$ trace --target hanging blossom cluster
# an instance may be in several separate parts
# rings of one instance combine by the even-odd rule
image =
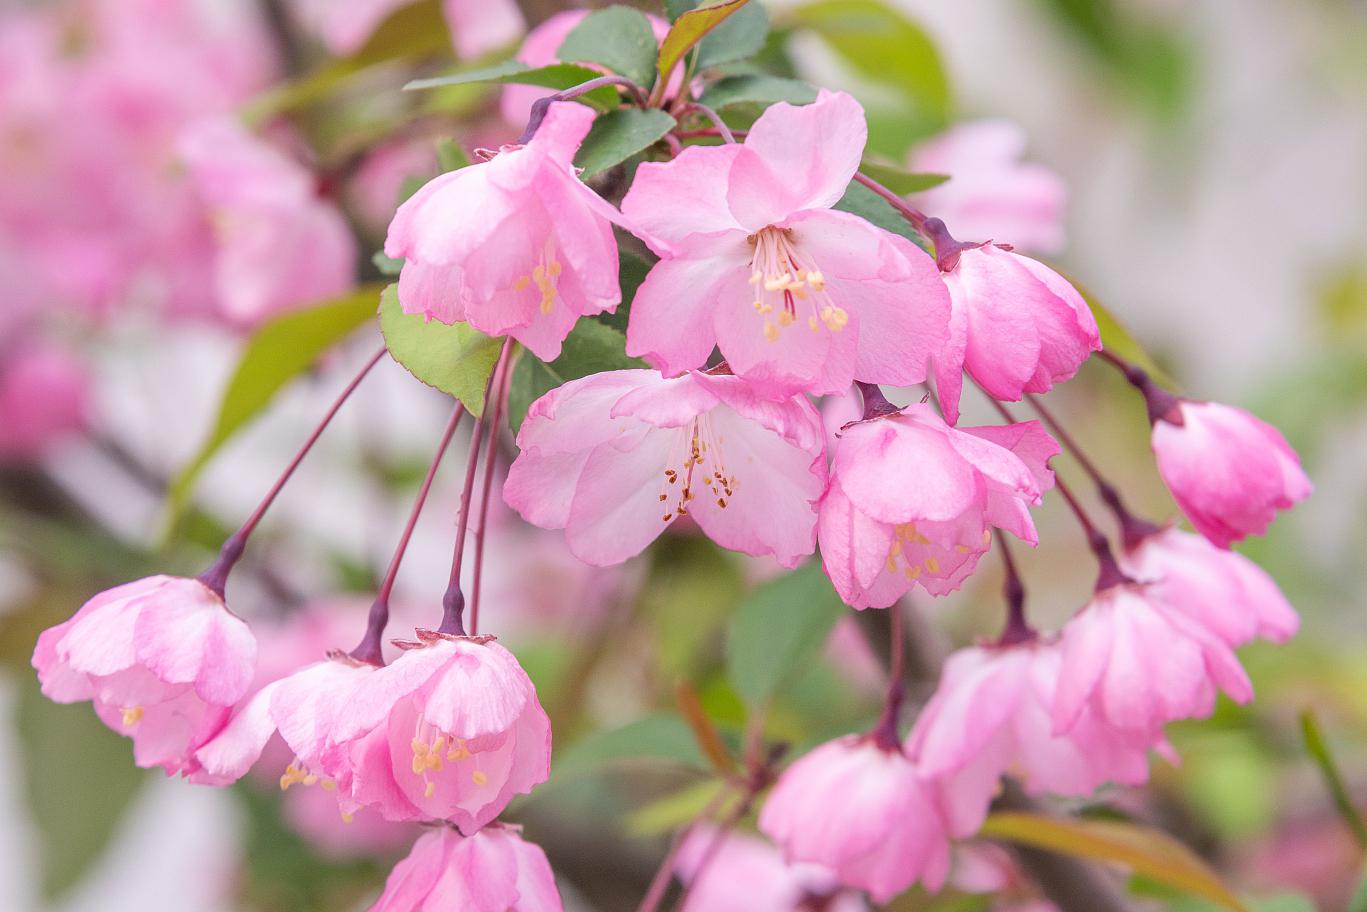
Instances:
[[[1106,351],[1089,305],[1061,274],[972,228],[951,235],[955,198],[928,194],[917,203],[945,206],[933,218],[861,172],[867,132],[863,109],[850,95],[822,90],[808,105],[772,104],[740,140],[675,77],[655,99],[611,74],[533,104],[526,135],[426,184],[396,212],[384,252],[402,263],[397,295],[404,311],[506,340],[488,381],[488,410],[475,424],[450,576],[436,624],[396,639],[398,658],[383,660],[390,594],[414,522],[399,543],[358,644],[260,681],[253,630],[225,602],[226,580],[298,458],[206,572],[195,578],[153,576],[99,594],[39,639],[32,659],[46,695],[59,702],[91,701],[103,723],[132,740],[136,763],[214,787],[242,778],[277,733],[292,757],[277,770],[281,787],[325,790],[341,813],[432,825],[392,874],[374,909],[560,910],[561,902],[545,854],[499,818],[511,801],[549,778],[551,725],[518,658],[480,628],[478,587],[468,616],[460,580],[481,448],[488,479],[514,355],[554,361],[577,323],[619,308],[619,239],[630,233],[658,257],[630,304],[624,350],[646,366],[593,373],[554,388],[529,406],[501,496],[532,525],[564,531],[565,547],[584,563],[608,567],[632,558],[673,525],[690,522],[722,547],[794,567],[816,552],[835,590],[852,609],[889,609],[895,638],[890,686],[876,727],[822,744],[780,770],[781,751],[760,752],[746,782],[760,828],[783,856],[754,837],[693,826],[670,861],[698,910],[742,902],[708,866],[719,853],[762,880],[767,908],[864,908],[858,890],[883,903],[917,882],[936,890],[948,879],[953,841],[973,836],[1008,776],[1028,793],[1086,797],[1107,783],[1142,784],[1169,722],[1209,716],[1220,693],[1244,703],[1253,693],[1234,649],[1254,639],[1286,641],[1298,619],[1269,576],[1229,548],[1311,493],[1296,456],[1276,430],[1234,407],[1177,397],[1137,366]],[[1117,368],[1146,402],[1157,468],[1196,533],[1138,518],[1037,396],[1072,378],[1093,354]],[[906,731],[899,600],[916,590],[937,597],[958,589],[994,548],[1007,566],[1007,620],[999,637],[951,654],[932,697]],[[710,123],[638,167],[618,206],[584,182],[574,160],[599,114],[572,99],[606,85]],[[1099,569],[1093,595],[1059,631],[1031,628],[1008,539],[1037,544],[1033,510],[1053,491],[1069,502]],[[252,179],[277,161],[213,122],[184,141],[192,178],[212,204],[267,198],[300,209],[308,188]],[[1116,518],[1119,536],[1107,537],[1049,463],[1065,448],[1073,453]],[[876,192],[916,231],[920,244],[836,206],[854,181]],[[814,398],[846,396],[856,389],[863,411],[828,437]],[[983,427],[959,424],[966,379],[1004,419]],[[415,519],[464,408],[457,405],[412,514]],[[923,385],[926,397],[899,408],[879,388]],[[252,229],[241,242],[288,249],[289,240]],[[1051,193],[1036,180],[1019,188],[1026,209]],[[1016,420],[1007,403],[1027,402],[1044,420]],[[361,371],[299,454],[301,458],[366,371]],[[255,216],[226,210],[222,232]],[[248,315],[265,299],[230,304]]]

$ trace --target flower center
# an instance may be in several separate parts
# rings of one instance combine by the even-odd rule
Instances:
[[[562,263],[557,259],[553,238],[548,238],[546,245],[530,275],[522,275],[515,280],[513,287],[514,292],[523,292],[534,285],[540,296],[539,308],[542,314],[550,314],[558,295],[558,279],[563,270]]]
[[[121,713],[122,719],[122,723],[125,728],[133,728],[137,726],[144,716],[145,712],[144,708],[140,706],[131,706],[123,709]]]
[[[772,227],[764,228],[749,238],[754,250],[752,257],[750,283],[755,289],[752,305],[764,319],[763,331],[765,338],[774,343],[780,338],[782,330],[792,325],[804,314],[809,331],[818,332],[823,326],[831,332],[840,332],[848,322],[848,312],[829,301],[824,277],[814,262],[802,255],[792,239],[792,230]]]
[[[321,778],[316,774],[311,772],[297,756],[286,768],[279,781],[280,790],[286,791],[294,785],[300,784],[309,787],[320,783],[325,791],[330,791],[336,788],[336,782],[331,779]]]
[[[894,526],[894,537],[885,560],[885,569],[890,573],[900,572],[909,580],[917,580],[923,571],[933,575],[941,573],[941,563],[933,553],[923,557],[912,553],[912,546],[921,546],[930,545],[931,541],[923,534],[919,532],[914,523],[902,523]],[[960,553],[968,553],[971,549],[963,544],[957,544],[953,547]],[[983,546],[990,544],[990,530],[983,530]]]
[[[429,799],[435,794],[436,784],[431,778],[431,774],[442,770],[446,762],[455,763],[472,762],[473,767],[469,778],[479,788],[487,784],[489,776],[480,768],[479,751],[471,751],[465,740],[452,737],[426,722],[420,715],[411,744],[412,754],[411,772],[422,777],[424,784],[424,796]]]
[[[737,479],[726,471],[721,448],[722,439],[714,434],[709,415],[703,414],[693,419],[688,428],[677,429],[676,445],[663,474],[664,481],[658,499],[664,506],[663,522],[670,522],[677,516],[687,515],[690,503],[696,496],[694,488],[695,474],[700,473],[701,484],[710,491],[719,508],[726,509],[737,487]]]

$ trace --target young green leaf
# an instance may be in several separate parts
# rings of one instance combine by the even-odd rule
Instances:
[[[440,173],[447,173],[462,169],[470,165],[471,161],[464,148],[451,139],[446,137],[436,140],[435,146]]]
[[[660,46],[657,69],[662,78],[667,78],[674,68],[690,50],[727,19],[745,6],[748,0],[720,0],[683,13],[676,20]]]
[[[769,33],[769,17],[761,2],[751,2],[733,14],[706,36],[698,45],[697,65],[700,70],[750,58],[763,49]]]
[[[514,432],[519,429],[531,404],[547,392],[570,380],[604,371],[645,367],[645,363],[625,355],[625,339],[622,333],[600,322],[580,319],[564,342],[561,356],[549,364],[541,361],[529,352],[523,351],[514,369],[510,385],[508,406],[510,425]]]
[[[627,77],[646,89],[650,89],[655,77],[655,66],[659,48],[649,20],[638,10],[624,6],[610,6],[586,15],[565,38],[555,56],[561,60],[601,64],[614,72]]]
[[[661,139],[676,125],[674,118],[659,109],[622,108],[597,118],[576,155],[575,164],[583,170],[583,176],[588,177],[606,170],[642,151]]]
[[[931,189],[950,180],[950,175],[927,173],[913,173],[893,165],[867,159],[861,163],[860,171],[869,177],[896,193],[903,196]]]
[[[593,733],[573,743],[555,757],[552,780],[584,774],[612,764],[646,761],[662,761],[705,770],[709,765],[697,745],[691,729],[680,717],[672,713],[661,713],[636,720],[621,727]]]
[[[708,86],[699,100],[704,104],[718,110],[740,105],[766,106],[780,101],[800,105],[814,102],[818,92],[813,86],[798,80],[759,74],[747,74],[725,77]]]
[[[470,414],[478,418],[483,414],[485,390],[503,344],[502,339],[487,336],[465,323],[448,324],[427,320],[423,315],[403,313],[396,284],[388,286],[381,295],[380,324],[390,354],[419,380],[460,400]]]
[[[1303,738],[1308,752],[1319,768],[1328,790],[1340,815],[1344,820],[1360,849],[1367,850],[1367,826],[1355,804],[1325,738],[1317,717],[1312,709],[1305,709],[1300,717]]]
[[[516,84],[536,85],[555,90],[567,89],[601,76],[600,72],[576,64],[558,63],[534,68],[515,60],[508,60],[491,67],[454,73],[443,76],[414,80],[404,86],[404,91],[417,91],[473,83]],[[593,90],[574,99],[603,111],[611,111],[620,104],[620,94],[611,86]]]

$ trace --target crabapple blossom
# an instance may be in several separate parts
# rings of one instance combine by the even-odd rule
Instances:
[[[698,825],[689,832],[678,853],[675,870],[688,891],[681,912],[803,912],[810,909],[820,909],[826,912],[867,912],[867,904],[853,891],[843,889],[832,873],[821,865],[806,863],[786,863],[777,849],[756,836],[743,833],[722,833],[712,826]]]
[[[393,13],[410,4],[410,0],[295,0],[295,10],[301,22],[319,35],[334,54],[349,55],[361,49],[383,21]],[[476,0],[443,0],[442,9],[452,32],[453,43],[460,58],[472,58],[510,44],[520,35],[526,24],[514,0],[493,0],[487,3]]]
[[[36,340],[20,342],[17,351],[7,352],[0,361],[0,463],[32,461],[41,458],[58,439],[82,428],[85,424],[89,395],[89,379],[84,365],[72,355],[58,348]]]
[[[1166,396],[1165,408],[1155,415],[1155,397],[1150,396],[1150,414],[1153,421],[1152,444],[1161,476],[1188,520],[1215,545],[1225,548],[1249,535],[1262,535],[1280,510],[1287,509],[1311,494],[1312,485],[1302,469],[1296,453],[1277,429],[1243,410],[1219,403],[1195,401]]]
[[[1212,631],[1230,646],[1240,646],[1258,637],[1282,644],[1294,635],[1299,625],[1299,617],[1271,577],[1259,566],[1239,553],[1214,546],[1206,538],[1169,527],[1149,533],[1123,550],[1119,557],[1121,568],[1137,579],[1150,580],[1164,601]]]
[[[562,904],[550,865],[540,847],[521,838],[519,828],[494,824],[465,837],[448,825],[436,828],[420,837],[407,857],[394,867],[378,900],[369,912],[436,912],[441,909],[463,912],[561,912]]]
[[[155,575],[102,592],[84,604],[72,618],[42,632],[31,657],[45,695],[59,704],[91,700],[99,717],[111,729],[133,739],[135,761],[140,768],[159,766],[168,774],[195,774],[200,767],[194,751],[219,732],[227,721],[233,706],[248,692],[254,672],[257,644],[246,623],[228,610],[221,595],[199,580]]]
[[[947,827],[936,793],[922,778],[916,767],[896,743],[885,745],[873,736],[849,736],[825,743],[798,760],[781,775],[760,813],[759,829],[778,844],[790,862],[814,862],[830,869],[841,883],[867,890],[877,903],[885,903],[920,879],[931,891],[941,887],[949,870],[950,856]]]
[[[689,147],[670,162],[642,164],[621,206],[629,226],[660,256],[633,301],[627,335],[627,353],[645,358],[669,377],[702,365],[717,345],[734,371],[774,395],[842,392],[853,379],[906,385],[925,379],[928,359],[947,339],[948,297],[929,258],[916,246],[851,214],[833,210],[859,166],[867,133],[863,110],[848,94],[823,91],[807,106],[774,104],[755,122],[743,144]]]
[[[1047,461],[1059,451],[1057,443],[1035,422],[961,429],[948,426],[927,404],[914,404],[894,413],[846,425],[834,455],[830,483],[820,506],[819,536],[824,567],[843,600],[857,608],[889,606],[918,583],[934,596],[958,589],[989,547],[992,527],[1002,528],[1033,544],[1038,540],[1029,510],[1054,483]]]
[[[575,102],[554,103],[526,146],[504,146],[492,159],[434,178],[397,210],[384,248],[387,256],[405,259],[397,288],[404,310],[446,323],[464,321],[490,335],[509,334],[546,362],[558,357],[565,337],[581,315],[614,311],[620,300],[617,247],[610,223],[621,215],[578,179],[571,160],[595,117],[592,110]]]
[[[566,383],[533,403],[517,437],[521,453],[510,469],[504,488],[504,499],[528,521],[545,528],[565,528],[568,547],[579,559],[598,566],[619,562],[637,554],[681,516],[689,516],[719,545],[754,556],[770,555],[789,568],[814,550],[817,503],[826,481],[826,467],[820,418],[808,400],[799,396],[777,401],[761,397],[747,381],[733,375],[693,372],[668,380],[653,370],[624,370],[601,373]]]
[[[1067,280],[1039,262],[993,244],[961,244],[950,238],[936,220],[931,220],[941,269],[952,303],[949,341],[935,357],[935,382],[947,422],[957,423],[964,371],[995,399],[1016,402],[1027,392],[1041,393],[1072,377],[1091,353],[1101,349],[1100,332],[1087,304]]]

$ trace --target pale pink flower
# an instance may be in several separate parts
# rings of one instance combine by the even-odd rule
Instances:
[[[404,310],[448,323],[463,321],[490,335],[510,334],[545,362],[559,356],[562,342],[580,316],[614,311],[620,300],[617,247],[610,221],[621,216],[576,177],[572,158],[595,117],[592,109],[574,102],[553,103],[531,141],[523,147],[506,146],[491,160],[436,177],[400,207],[390,227],[384,250],[390,257],[407,259],[399,279],[399,294]]]
[[[348,55],[360,50],[375,31],[390,15],[410,4],[412,0],[295,0],[296,12],[301,22],[321,37],[334,54]],[[452,40],[460,58],[472,58],[510,44],[522,33],[526,23],[515,0],[443,0],[444,15],[452,31]]]
[[[915,245],[848,213],[833,210],[859,165],[867,133],[862,107],[847,94],[822,91],[815,103],[804,106],[774,104],[758,119],[742,144],[691,147],[670,162],[642,164],[622,205],[628,223],[660,256],[633,301],[628,331],[627,353],[644,357],[668,376],[703,365],[716,344],[734,371],[777,395],[795,392],[830,393],[845,391],[852,379],[905,385],[925,379],[928,359],[947,339],[948,298],[931,260]]]
[[[849,736],[826,743],[799,759],[782,774],[760,813],[759,828],[782,848],[788,861],[814,862],[829,868],[841,883],[867,890],[876,902],[885,903],[919,880],[931,891],[940,888],[948,873],[950,854],[946,824],[935,792],[924,782],[912,761],[896,746],[882,747],[871,736]]]
[[[193,774],[200,768],[193,752],[222,729],[234,705],[247,694],[254,672],[257,642],[245,622],[227,610],[222,597],[199,580],[156,575],[108,590],[89,600],[72,618],[41,633],[31,658],[46,696],[58,703],[92,701],[101,720],[113,730],[133,739],[135,762],[141,767],[159,766],[168,774]]]
[[[1004,529],[1034,545],[1038,539],[1029,510],[1054,483],[1047,462],[1060,448],[1037,422],[960,429],[948,426],[927,404],[914,404],[894,414],[846,425],[835,452],[830,483],[820,507],[819,535],[824,566],[841,597],[854,608],[887,607],[918,583],[934,596],[958,589],[990,546],[991,527]]]
[[[401,201],[400,196],[411,179],[427,180],[439,172],[434,140],[425,137],[417,139],[400,139],[385,144],[371,151],[356,170],[347,189],[347,199],[352,209],[368,229],[383,232],[392,219]]]
[[[89,400],[89,377],[83,364],[66,351],[34,341],[21,343],[17,351],[8,352],[0,362],[0,463],[32,461],[41,458],[59,439],[84,428]]]
[[[951,179],[943,185],[910,197],[917,206],[951,226],[962,237],[978,240],[993,240],[1045,254],[1057,253],[1066,244],[1063,224],[1067,194],[1063,180],[1052,170],[1039,164],[1020,161],[1026,147],[1026,135],[1018,124],[1005,120],[989,119],[959,123],[914,149],[908,161],[912,172],[947,174]]]
[[[1086,302],[1065,279],[1041,263],[993,244],[961,245],[947,237],[936,240],[942,272],[952,303],[949,341],[935,357],[936,386],[947,421],[957,423],[964,370],[994,399],[1017,401],[1027,392],[1042,393],[1073,376],[1091,352],[1101,350],[1100,332]]]
[[[756,836],[739,832],[722,833],[712,826],[698,825],[690,831],[678,854],[675,871],[688,890],[683,912],[805,912],[814,908],[827,912],[867,912],[867,904],[853,891],[843,889],[831,871],[819,865],[807,863],[786,863],[777,849]]]
[[[740,377],[693,372],[669,380],[650,370],[623,370],[596,374],[564,384],[533,403],[517,437],[521,453],[510,469],[504,488],[505,501],[535,526],[565,529],[569,549],[583,561],[597,565],[615,564],[640,552],[680,516],[690,515],[702,530],[722,546],[754,556],[770,554],[789,568],[815,548],[816,503],[825,484],[826,470],[821,425],[814,407],[802,396],[779,401],[762,398]]]
[[[1249,535],[1262,535],[1280,510],[1287,509],[1310,494],[1313,487],[1302,469],[1296,453],[1277,429],[1243,410],[1220,403],[1175,399],[1170,409],[1154,417],[1152,443],[1160,473],[1182,511],[1196,528],[1216,545],[1225,548]]]
[[[308,169],[259,137],[254,136],[231,117],[205,119],[188,126],[178,144],[192,184],[213,226],[216,248],[214,265],[215,289],[220,311],[230,322],[250,326],[286,311],[336,296],[351,288],[356,280],[357,245],[340,210],[317,193],[317,180]]]
[[[1119,558],[1121,568],[1136,579],[1151,581],[1162,599],[1182,613],[1198,621],[1232,647],[1260,638],[1283,644],[1296,633],[1300,619],[1273,579],[1257,564],[1240,554],[1214,546],[1206,538],[1169,527],[1144,536],[1124,549]]]
[[[541,848],[522,839],[518,827],[494,824],[466,837],[450,827],[438,827],[419,838],[408,856],[394,867],[378,900],[369,912],[537,912],[561,912],[562,904],[550,865]]]
[[[1229,645],[1199,622],[1163,601],[1157,592],[1146,584],[1129,582],[1105,587],[1062,629],[1062,661],[1052,713],[1054,732],[1067,733],[1090,716],[1102,724],[1133,735],[1136,739],[1156,738],[1163,725],[1173,720],[1206,717],[1213,711],[1218,689],[1240,704],[1252,699],[1252,685]]]

